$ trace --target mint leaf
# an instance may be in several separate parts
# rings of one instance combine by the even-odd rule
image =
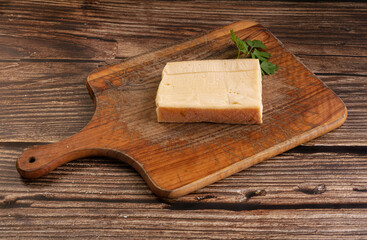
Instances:
[[[248,49],[248,47],[246,43],[240,39],[238,39],[239,47],[238,47],[241,52],[246,53],[247,53]]]
[[[255,40],[251,41],[253,42],[253,47],[255,48],[259,48],[266,49],[266,46],[259,40]]]
[[[236,45],[238,48],[237,37],[232,29],[231,31],[230,29],[231,38],[232,40]]]
[[[254,45],[252,41],[250,40],[246,40],[246,44],[252,48],[254,47]]]
[[[253,52],[254,56],[257,56],[254,58],[257,58],[262,61],[267,61],[267,60],[270,56],[270,54],[262,51],[260,51],[256,49]]]
[[[271,54],[264,51],[262,50],[267,48],[266,47],[265,43],[264,45],[260,40],[252,40],[254,41],[248,40],[244,41],[237,37],[232,29],[231,31],[230,29],[230,33],[232,41],[236,44],[237,50],[238,48],[237,58],[239,58],[241,53],[243,53],[243,58],[248,58],[259,59],[262,75],[269,75],[275,73],[276,70],[277,72],[278,66],[272,63],[268,62],[269,57],[270,58]]]
[[[266,59],[270,58],[271,54],[263,51],[259,51],[258,49],[255,49],[254,52],[255,55],[259,57],[261,56],[262,57]]]
[[[238,51],[237,58],[239,58],[241,52],[245,54],[248,54],[248,49],[249,47],[246,42],[243,41],[237,37],[233,31],[234,30],[230,30],[231,37],[232,41],[236,44]]]
[[[274,73],[275,73],[275,72],[278,68],[278,66],[267,61],[263,61],[260,65],[261,69],[267,74],[265,75],[270,75]]]

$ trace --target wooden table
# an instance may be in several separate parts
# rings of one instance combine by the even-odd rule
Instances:
[[[302,3],[262,1],[197,1],[193,2],[179,1],[63,1],[7,1],[0,4],[0,238],[8,239],[75,238],[115,238],[140,239],[161,238],[266,239],[354,239],[367,238],[367,4],[355,2]],[[16,171],[15,162],[25,148],[35,145],[56,142],[74,134],[86,125],[93,115],[94,105],[85,86],[85,80],[90,72],[100,66],[122,60],[176,43],[240,20],[255,20],[266,27],[315,74],[344,101],[348,109],[348,118],[343,126],[325,135],[246,170],[176,200],[160,199],[153,194],[139,175],[129,166],[113,159],[101,158],[79,159],[58,168],[50,174],[37,180],[22,179]]]

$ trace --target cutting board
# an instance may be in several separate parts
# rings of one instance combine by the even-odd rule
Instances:
[[[247,168],[317,137],[342,125],[348,114],[344,103],[294,56],[266,29],[258,23],[250,21],[241,21],[179,44],[132,58],[115,65],[108,65],[96,70],[88,76],[86,84],[95,102],[95,113],[91,120],[80,132],[62,141],[47,145],[35,146],[24,151],[17,161],[17,169],[24,178],[37,178],[47,174],[57,167],[72,160],[92,156],[104,156],[118,159],[130,165],[139,172],[154,193],[161,197],[176,198],[196,190]],[[270,61],[278,65],[280,69],[273,75],[263,77],[263,125],[244,125],[209,123],[158,123],[156,118],[155,98],[163,67],[170,61],[236,58],[237,51],[229,36],[231,28],[242,39],[258,39],[265,43],[271,56]]]

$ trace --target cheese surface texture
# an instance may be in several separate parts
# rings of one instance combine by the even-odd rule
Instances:
[[[262,79],[259,61],[258,59],[233,59],[229,60],[211,60],[172,62],[167,63],[162,73],[162,78],[156,95],[157,117],[159,122],[211,122],[241,124],[258,124],[262,123]]]

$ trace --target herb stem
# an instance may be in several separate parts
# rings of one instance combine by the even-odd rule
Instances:
[[[245,58],[247,58],[253,49],[253,47],[250,47],[250,49],[251,50],[247,51]]]

